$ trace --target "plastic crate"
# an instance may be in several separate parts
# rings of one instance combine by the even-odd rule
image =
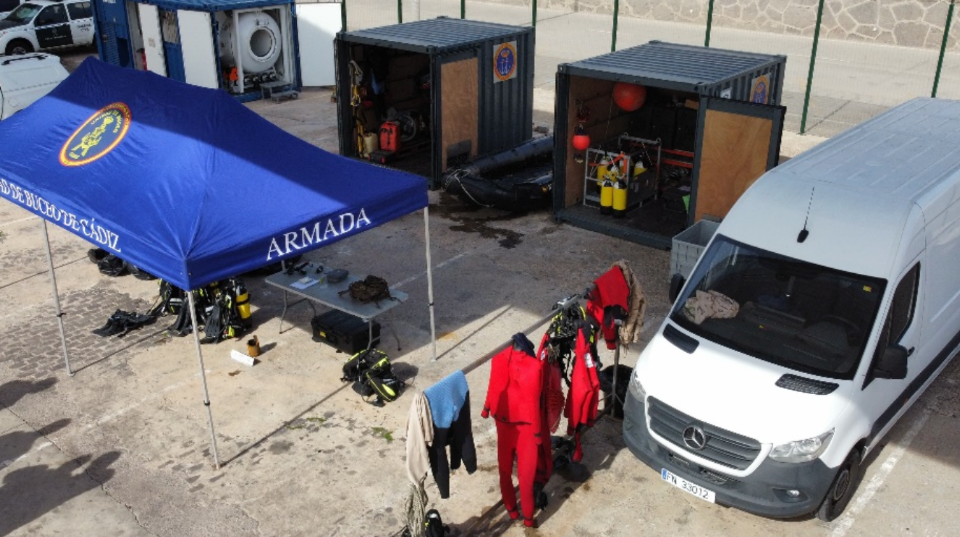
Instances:
[[[688,278],[703,251],[719,226],[719,222],[700,220],[687,229],[673,237],[672,242],[670,266],[670,277],[676,273],[680,273],[684,278]]]

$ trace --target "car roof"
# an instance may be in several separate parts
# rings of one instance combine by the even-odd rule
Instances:
[[[31,4],[43,7],[50,5],[59,4],[69,4],[87,1],[91,0],[58,0],[54,1],[50,0],[27,0],[19,5]]]

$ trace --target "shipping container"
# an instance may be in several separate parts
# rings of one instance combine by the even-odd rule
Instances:
[[[558,66],[556,92],[553,205],[556,220],[650,246],[670,249],[672,237],[701,219],[720,220],[751,183],[777,163],[785,110],[780,104],[786,57],[651,41],[644,45]]]
[[[266,97],[295,96],[301,85],[301,66],[299,48],[303,39],[314,46],[308,53],[312,61],[304,63],[305,77],[322,85],[333,85],[333,59],[332,42],[335,31],[340,26],[337,5],[322,4],[295,6],[293,0],[148,0],[127,1],[94,0],[95,22],[101,39],[97,40],[100,59],[113,65],[151,71],[166,77],[204,87],[222,89],[244,101]],[[300,35],[297,26],[297,14],[311,21]],[[328,20],[330,24],[315,24],[318,18]],[[330,43],[324,47],[316,47],[318,43]]]
[[[428,177],[432,188],[439,188],[441,176],[445,170],[483,156],[512,148],[532,138],[532,114],[535,36],[533,28],[441,17],[434,19],[339,33],[335,42],[340,155],[368,160]]]

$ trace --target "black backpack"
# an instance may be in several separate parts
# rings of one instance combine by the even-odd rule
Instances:
[[[367,401],[380,407],[385,402],[395,401],[401,394],[406,384],[395,376],[387,354],[377,348],[372,348],[360,352],[351,357],[343,366],[341,380],[345,382],[353,382],[353,389]]]
[[[425,526],[424,537],[444,537],[448,534],[449,528],[443,524],[440,514],[436,509],[431,509],[426,514],[424,524]]]
[[[107,254],[97,262],[98,270],[103,274],[115,277],[120,276],[127,273],[128,267],[126,263],[121,259],[111,254]]]

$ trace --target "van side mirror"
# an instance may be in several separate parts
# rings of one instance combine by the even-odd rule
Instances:
[[[679,295],[679,294],[685,283],[686,279],[682,274],[678,273],[674,273],[671,279],[669,290],[669,298],[672,304],[674,303]]]
[[[874,374],[874,378],[891,379],[904,379],[907,375],[907,359],[910,353],[907,349],[899,345],[892,345],[886,348],[879,362],[875,367]]]

